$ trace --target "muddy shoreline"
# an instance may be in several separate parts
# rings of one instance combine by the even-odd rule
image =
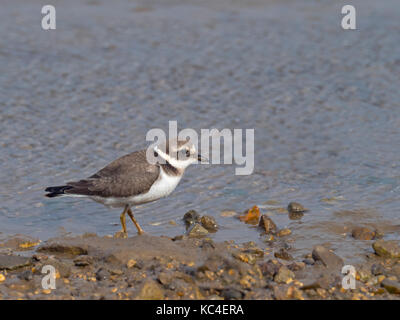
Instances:
[[[78,236],[63,236],[42,242],[29,236],[17,235],[9,237],[0,243],[0,299],[175,299],[280,299],[400,299],[400,247],[398,241],[390,241],[366,228],[353,229],[354,241],[371,241],[374,253],[366,253],[364,263],[355,266],[355,289],[343,289],[343,259],[322,245],[317,245],[304,257],[294,259],[291,255],[291,245],[285,240],[291,230],[277,230],[273,221],[267,215],[255,216],[257,212],[253,208],[240,218],[243,223],[255,223],[265,238],[265,245],[261,246],[253,242],[238,245],[234,241],[216,242],[209,237],[208,229],[215,232],[218,228],[210,218],[197,216],[195,212],[188,212],[184,218],[188,228],[186,234],[173,237],[146,235],[123,238],[88,233]],[[47,274],[41,272],[49,265],[55,268],[55,289],[42,287],[43,279]]]

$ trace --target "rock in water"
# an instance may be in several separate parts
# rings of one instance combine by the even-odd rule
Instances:
[[[271,218],[269,218],[266,214],[262,215],[260,220],[259,225],[267,234],[271,233],[275,233],[277,231],[277,227],[275,223],[273,222]]]
[[[315,246],[312,252],[312,257],[315,261],[319,261],[323,263],[322,264],[328,268],[334,268],[339,270],[340,272],[342,265],[343,267],[344,263],[342,259],[338,256],[324,247],[319,245],[318,245],[316,246]]]
[[[216,222],[215,218],[212,217],[207,215],[204,215],[201,219],[200,221],[202,226],[210,232],[215,232],[218,230],[218,226]]]
[[[282,237],[286,236],[291,234],[291,230],[287,228],[283,228],[285,229],[281,229],[277,234],[277,236]]]
[[[200,222],[200,215],[195,210],[191,210],[184,214],[184,216],[183,219],[187,227],[189,227],[194,224]]]
[[[392,240],[384,241],[386,240],[378,240],[372,244],[373,248],[374,249],[376,254],[382,257],[389,258],[395,258],[400,259],[400,247],[398,243],[398,241]]]
[[[303,207],[300,203],[294,202],[290,202],[288,206],[288,211],[289,213],[298,212],[302,213],[307,211],[307,209]]]
[[[375,231],[368,229],[370,228],[361,227],[357,227],[352,230],[352,237],[358,240],[370,240],[374,239],[376,234]]]
[[[285,260],[293,260],[293,258],[285,249],[281,248],[280,250],[274,253],[274,256],[277,258]]]
[[[198,223],[195,223],[188,231],[187,233],[189,237],[201,237],[206,235],[209,233],[207,229],[206,229]]]
[[[260,217],[260,211],[258,207],[257,206],[253,206],[252,208],[247,211],[244,212],[244,215],[240,216],[239,217],[240,221],[250,224],[257,225],[258,222]]]

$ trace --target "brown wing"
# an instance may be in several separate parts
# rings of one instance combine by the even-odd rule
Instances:
[[[65,190],[65,194],[74,194],[107,197],[126,197],[141,194],[147,192],[159,176],[159,166],[148,163],[146,159],[146,150],[142,150],[124,156],[114,161],[93,175],[86,179],[75,182],[70,182],[66,184],[72,188]]]

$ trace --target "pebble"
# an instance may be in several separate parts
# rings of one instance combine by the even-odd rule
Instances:
[[[28,281],[29,281],[33,279],[33,274],[31,270],[27,270],[23,272],[18,276],[21,279]]]
[[[275,223],[273,222],[271,218],[264,214],[265,215],[262,215],[260,220],[259,225],[267,234],[271,233],[275,233],[277,231],[277,227]]]
[[[290,229],[286,228],[282,229],[277,233],[277,236],[281,237],[290,235],[292,233]]]
[[[187,227],[189,227],[194,224],[200,222],[200,215],[194,210],[190,210],[184,214],[183,219]]]
[[[127,267],[130,268],[134,267],[136,264],[137,263],[136,260],[132,259],[130,259],[127,263]]]
[[[276,275],[274,277],[274,281],[278,283],[284,283],[288,284],[288,283],[292,282],[295,277],[295,274],[285,266],[281,266],[278,271]]]
[[[99,281],[106,280],[110,275],[110,273],[106,270],[102,268],[100,268],[96,273],[96,279]]]
[[[164,293],[162,289],[154,280],[149,279],[144,282],[144,283],[141,288],[139,293],[136,297],[136,299],[141,300],[160,300],[164,299]]]
[[[396,258],[400,259],[400,247],[397,240],[390,240],[386,241],[381,239],[376,241],[375,241],[372,246],[375,251],[375,253],[379,256],[387,258]]]
[[[288,268],[292,271],[298,271],[304,269],[306,265],[304,262],[293,262],[292,264],[288,265]]]
[[[384,274],[385,272],[385,271],[384,267],[380,264],[373,264],[371,267],[371,273],[376,276],[379,275]]]
[[[2,282],[6,280],[6,277],[4,275],[0,273],[0,282]]]
[[[352,231],[352,237],[358,240],[370,240],[374,239],[376,234],[375,231],[365,227],[354,227]]]
[[[285,249],[281,248],[280,250],[274,253],[274,256],[277,258],[285,260],[293,260],[293,258]]]
[[[188,236],[193,238],[197,237],[201,237],[206,235],[209,233],[207,229],[206,229],[201,225],[199,223],[195,223],[187,232],[187,234]]]
[[[400,284],[399,282],[387,279],[384,279],[381,283],[381,284],[389,293],[396,294],[400,294]]]
[[[233,288],[228,288],[221,291],[221,295],[224,299],[229,300],[237,300],[242,299],[243,295],[241,291],[237,289]]]
[[[257,206],[253,206],[252,208],[246,211],[245,211],[243,216],[239,216],[240,221],[250,224],[257,225],[258,221],[259,223],[260,215],[260,211],[258,207]]]
[[[338,269],[342,267],[344,263],[342,259],[338,256],[324,247],[319,245],[315,246],[312,252],[312,258],[316,261],[321,261],[323,265],[329,268],[334,268]]]
[[[289,213],[294,212],[306,212],[307,210],[307,209],[303,207],[304,206],[299,203],[295,202],[290,202],[288,206],[288,211]]]
[[[93,258],[89,256],[85,255],[80,255],[82,256],[78,256],[75,260],[74,258],[74,263],[76,266],[83,267],[91,265],[93,262]]]
[[[218,225],[214,217],[208,216],[209,215],[204,215],[203,217],[202,215],[200,222],[202,226],[210,232],[216,232],[218,229]]]

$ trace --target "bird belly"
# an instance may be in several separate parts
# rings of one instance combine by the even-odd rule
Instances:
[[[90,197],[95,201],[99,202],[109,207],[123,207],[126,205],[137,205],[146,203],[154,201],[167,196],[174,191],[180,180],[182,176],[168,176],[161,168],[159,177],[147,192],[140,194],[128,197],[100,197],[96,196]]]

